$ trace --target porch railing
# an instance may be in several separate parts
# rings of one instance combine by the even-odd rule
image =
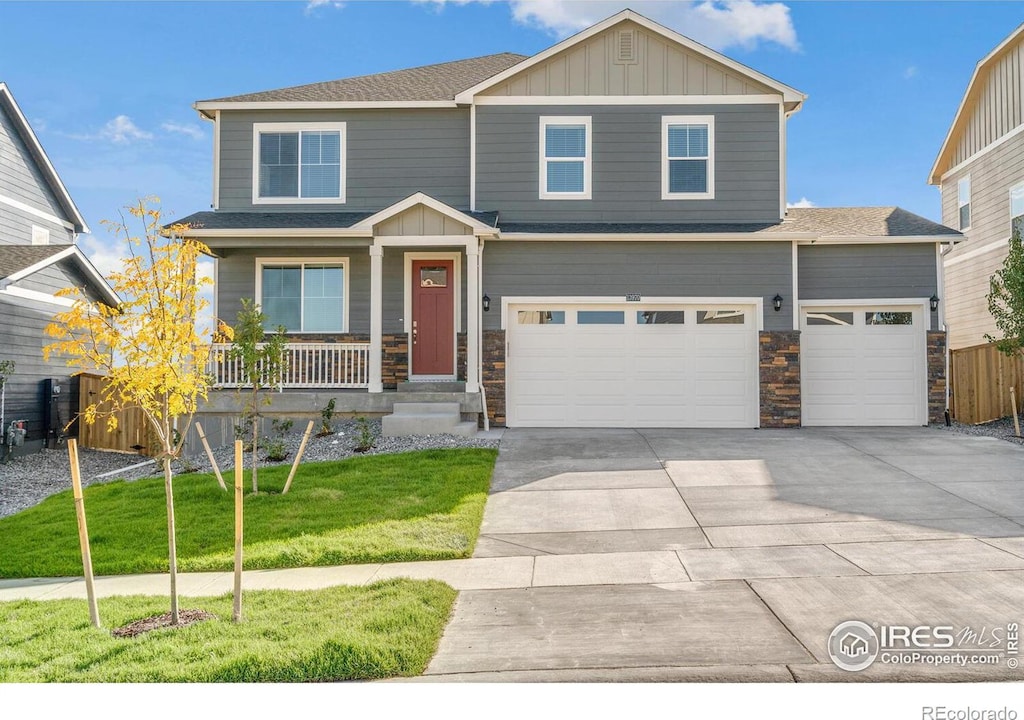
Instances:
[[[289,343],[286,347],[286,361],[281,388],[367,388],[369,384],[369,343]],[[241,361],[230,357],[230,344],[213,344],[208,370],[214,377],[215,386],[221,388],[236,388],[247,386],[242,374]]]

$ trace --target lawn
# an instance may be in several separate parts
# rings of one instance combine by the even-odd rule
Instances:
[[[132,638],[112,637],[110,629],[169,610],[167,598],[137,596],[100,599],[98,608],[106,630],[89,626],[87,605],[83,600],[0,602],[0,682],[308,682],[420,675],[435,651],[457,593],[442,582],[399,579],[361,587],[337,587],[314,591],[255,591],[244,593],[244,622],[232,624],[232,597],[182,598],[182,608],[206,610],[218,617],[181,628],[155,630]]]
[[[289,467],[279,466],[259,469],[260,493],[245,498],[245,568],[258,569],[470,557],[478,535],[496,452],[489,449],[460,449],[369,456],[302,465],[287,495],[280,495]],[[94,485],[84,491],[94,570],[98,576],[168,571],[164,485],[162,478]],[[16,515],[0,519],[0,578],[82,576],[73,500],[70,489]],[[223,492],[211,474],[177,476],[174,483],[179,569],[183,571],[231,570],[233,559],[233,492]]]

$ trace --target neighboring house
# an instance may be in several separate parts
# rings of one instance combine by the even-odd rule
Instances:
[[[74,242],[78,233],[89,232],[85,222],[7,86],[0,82],[0,313],[4,319],[0,336],[0,360],[13,360],[17,366],[7,388],[3,433],[12,420],[24,420],[27,433],[26,449],[38,449],[46,440],[56,441],[54,429],[71,421],[77,403],[72,393],[68,367],[59,358],[44,363],[41,349],[51,341],[43,331],[56,312],[71,305],[69,300],[54,295],[58,290],[72,286],[85,288],[91,298],[115,306],[118,298]],[[54,403],[50,403],[50,383],[60,388]]]
[[[409,400],[420,381],[463,381],[466,386],[420,385],[458,399],[465,414],[486,410],[493,423],[522,427],[774,427],[806,425],[920,425],[942,417],[945,392],[939,247],[961,234],[896,207],[786,209],[786,124],[806,98],[796,90],[627,10],[529,58],[507,53],[405,70],[198,102],[197,112],[214,123],[213,209],[184,218],[216,257],[217,315],[232,323],[243,298],[255,297],[273,325],[284,324],[294,342],[292,372],[274,407],[312,412],[331,396],[339,397],[338,412],[385,412],[395,400]],[[227,393],[212,400],[209,411],[231,412]],[[230,385],[230,367],[220,366],[222,383]]]
[[[1024,25],[1021,25],[978,63],[930,174],[929,183],[941,187],[943,223],[962,232],[966,240],[944,254],[947,333],[950,348],[954,350],[986,344],[985,334],[998,335],[987,305],[990,277],[999,270],[1007,255],[1009,239],[1014,225],[1024,231],[1024,53]]]

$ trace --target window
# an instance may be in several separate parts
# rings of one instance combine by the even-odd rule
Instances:
[[[865,325],[872,326],[913,325],[913,314],[910,312],[888,311],[870,311],[865,313]]]
[[[745,324],[745,314],[743,310],[738,310],[716,309],[718,310],[697,311],[697,324]]]
[[[253,144],[253,204],[345,202],[345,123],[312,124],[308,123],[291,124],[257,123],[253,126],[254,135]]]
[[[540,199],[591,199],[591,117],[540,117]]]
[[[1011,188],[1010,193],[1010,202],[1011,232],[1018,232],[1024,238],[1024,182]]]
[[[518,311],[518,324],[523,325],[565,325],[565,311],[543,311],[531,310],[529,311]]]
[[[662,118],[662,199],[714,199],[714,116],[667,116]]]
[[[958,206],[959,230],[965,230],[969,228],[971,224],[971,216],[970,195],[971,189],[969,176],[959,179],[958,186]]]
[[[598,310],[590,311],[582,311],[577,311],[577,325],[623,325],[625,322],[625,313],[622,311],[602,311]]]
[[[345,332],[347,325],[347,285],[346,278],[347,258],[313,262],[298,262],[287,260],[264,259],[258,262],[257,287],[258,300],[266,317],[266,327],[269,331],[283,325],[288,332]]]
[[[684,324],[684,311],[641,310],[637,312],[637,325],[667,325]]]

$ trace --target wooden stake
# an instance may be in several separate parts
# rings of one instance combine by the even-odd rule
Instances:
[[[222,490],[227,491],[226,485],[203,430],[201,424],[197,421],[195,425],[197,433],[200,439]]]
[[[1011,384],[1009,391],[1013,418],[1016,437],[1021,437],[1021,431],[1018,416],[1018,409],[1015,397],[1015,388]]]
[[[243,444],[241,440],[236,440],[234,449],[235,471],[235,547],[234,570],[234,592],[233,621],[239,623],[242,619],[242,566],[243,552],[242,548],[243,532],[243,491],[242,487],[243,475]]]
[[[89,610],[92,625],[97,628],[101,627],[94,585],[93,571],[82,489],[77,444],[77,439],[67,439],[72,479],[74,500],[76,511]]]
[[[289,491],[290,486],[295,475],[305,448],[311,433],[314,426],[314,421],[310,420],[301,442],[282,493],[285,494]]]

